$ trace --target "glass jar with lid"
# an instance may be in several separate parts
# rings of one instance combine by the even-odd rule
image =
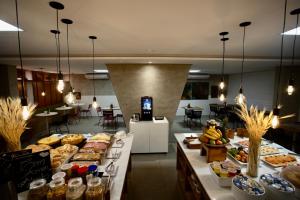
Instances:
[[[30,200],[46,200],[48,190],[48,186],[46,184],[46,180],[44,179],[38,179],[31,182],[30,185],[28,196],[27,198]]]
[[[52,180],[49,185],[50,187],[50,189],[47,195],[47,200],[65,200],[66,198],[66,191],[67,189],[64,178],[60,177]]]
[[[101,179],[98,177],[94,177],[90,179],[89,180],[87,186],[87,190],[85,194],[85,199],[88,200],[102,200],[104,195],[104,189],[105,189],[103,184],[101,184]]]
[[[69,200],[80,200],[84,199],[84,192],[86,188],[86,187],[83,183],[83,181],[81,177],[76,177],[78,178],[73,178],[69,180],[68,184],[68,188],[66,194],[66,199]]]

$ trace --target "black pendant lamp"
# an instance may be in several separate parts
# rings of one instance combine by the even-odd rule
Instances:
[[[19,24],[18,7],[18,0],[15,0],[16,16],[17,28],[18,46],[19,57],[21,68],[21,76],[22,80],[21,85],[21,98],[22,114],[22,118],[27,121],[30,115],[28,108],[28,104],[27,99],[25,95],[25,88],[24,90],[25,81],[23,65],[22,57],[21,46],[20,31]]]
[[[95,36],[89,36],[89,40],[90,38],[92,42],[92,46],[93,60],[93,64],[92,62],[93,68],[93,86],[94,94],[93,101],[92,105],[94,109],[96,109],[98,105],[97,102],[95,94],[95,85],[94,72],[95,74],[94,65],[94,40],[98,38]]]
[[[60,54],[60,34],[57,34],[57,42],[58,46],[57,50],[58,58],[58,79],[57,90],[61,93],[63,92],[64,88],[63,74],[61,72]],[[54,1],[50,1],[49,3],[50,7],[51,7],[56,10],[56,29],[59,33],[58,18],[58,11],[64,9],[64,5],[58,2]]]
[[[295,50],[296,45],[296,41],[298,29],[299,20],[300,8],[298,8],[290,12],[291,15],[296,15],[296,31],[293,42],[293,46],[292,61],[292,67],[294,67]],[[295,89],[294,87],[295,83],[294,82],[292,70],[291,69],[290,77],[288,83],[287,91],[288,95],[292,95]]]
[[[237,97],[237,103],[239,104],[243,104],[245,100],[245,97],[243,93],[243,80],[244,68],[245,52],[245,43],[246,27],[252,24],[250,23],[252,22],[246,21],[247,22],[243,22],[238,25],[243,28],[243,48],[242,57],[241,74],[241,79],[239,93]]]
[[[225,35],[228,35],[228,32],[222,32],[218,34],[223,37],[221,39],[221,40],[223,44],[223,51],[222,68],[222,76],[220,84],[219,83],[220,93],[219,100],[222,102],[224,102],[226,98],[224,93],[225,83],[224,77],[225,61],[225,42],[230,39],[229,38],[225,38]]]
[[[281,47],[280,62],[278,75],[277,86],[277,93],[276,97],[275,108],[273,108],[273,115],[272,124],[272,128],[277,128],[279,124],[279,120],[280,108],[281,107],[279,101],[279,96],[281,77],[282,68],[283,60],[283,50],[284,38],[284,34],[283,34],[285,31],[286,18],[287,4],[287,0],[285,0],[284,11],[283,23],[283,27],[281,37]]]
[[[41,96],[44,96],[42,97],[46,96],[45,87],[44,80],[44,76],[41,77],[43,77],[42,84],[43,89],[41,93]],[[40,68],[41,71],[40,71],[43,75],[43,68]]]
[[[66,24],[67,30],[66,38],[67,40],[67,59],[68,63],[69,79],[70,89],[68,93],[65,98],[67,104],[71,104],[74,103],[75,99],[73,92],[73,89],[71,83],[71,69],[69,55],[69,25],[74,23],[73,22],[73,21],[69,19],[62,19],[61,22],[65,24]]]

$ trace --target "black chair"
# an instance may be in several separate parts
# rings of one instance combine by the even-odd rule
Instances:
[[[196,123],[194,124],[197,125],[197,120],[199,120],[200,125],[202,125],[201,123],[202,111],[200,110],[192,110],[191,115],[187,117],[190,119],[190,123],[189,124],[191,129],[192,123]]]
[[[209,104],[210,109],[209,118],[211,118],[211,114],[213,113],[215,117],[217,115],[218,111],[218,104]]]
[[[124,117],[123,119],[123,114],[118,114],[114,117],[116,117],[116,123],[118,124],[120,118],[122,120],[125,125]]]
[[[90,116],[92,116],[91,110],[92,108],[92,104],[89,104],[87,109],[84,109],[80,110],[80,113],[86,114],[85,115],[87,118],[89,113]]]
[[[184,122],[185,123],[188,125],[188,119],[190,115],[191,117],[192,111],[191,109],[185,109]]]
[[[116,117],[115,117],[112,109],[108,109],[110,110],[104,110],[102,111],[103,115],[103,130],[106,124],[107,125],[109,124],[114,126],[115,129],[116,127]]]

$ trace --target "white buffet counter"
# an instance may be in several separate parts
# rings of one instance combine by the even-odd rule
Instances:
[[[115,144],[113,144],[109,154],[115,152],[116,150],[119,152],[121,151],[120,157],[119,159],[115,161],[115,165],[118,170],[116,176],[112,178],[112,183],[113,181],[112,187],[110,193],[110,200],[119,200],[124,198],[124,188],[126,192],[126,183],[127,171],[130,170],[131,158],[130,159],[131,150],[133,139],[133,135],[128,133],[126,138],[122,139],[124,142],[124,146],[121,148],[114,148],[114,146],[119,146],[114,143]],[[24,191],[26,192],[19,193],[18,196],[18,200],[27,200],[28,191]],[[103,165],[98,167],[104,167],[108,165],[111,161],[110,159],[106,159]]]
[[[134,139],[132,147],[132,153],[155,153],[162,152],[167,153],[168,151],[169,128],[169,123],[166,117],[162,120],[155,120],[154,117],[152,121],[141,121],[135,122],[131,120],[130,119],[129,128],[129,132],[134,135]]]
[[[187,165],[191,167],[193,172],[192,172],[196,177],[200,183],[200,188],[203,188],[204,191],[200,192],[201,199],[224,200],[233,200],[235,199],[230,188],[221,187],[214,181],[213,177],[210,172],[208,165],[206,161],[206,156],[200,156],[200,149],[188,149],[186,145],[182,143],[185,138],[185,134],[187,136],[192,134],[186,134],[180,133],[182,134],[174,134],[177,141],[177,166],[178,164],[178,155],[185,158],[182,160],[187,160]],[[261,161],[259,169],[259,174],[257,178],[254,179],[258,181],[260,175],[267,173],[272,173],[280,171],[277,167],[277,169],[270,167]],[[239,137],[235,137],[230,143],[233,144],[241,140],[246,140]],[[287,153],[291,151],[285,149],[277,144],[273,143],[273,145],[280,147],[282,151]],[[246,166],[241,166],[242,170],[242,173],[246,173]],[[290,200],[294,199],[289,197]],[[199,198],[194,198],[197,199]]]

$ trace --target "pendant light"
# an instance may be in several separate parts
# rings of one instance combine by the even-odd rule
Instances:
[[[61,34],[57,34],[57,38],[58,46],[57,50],[58,52],[58,79],[57,90],[61,93],[63,92],[64,88],[63,74],[61,73],[60,52],[60,39],[59,35]],[[56,30],[59,31],[58,20],[58,11],[64,9],[64,5],[60,3],[55,1],[50,1],[52,2],[49,2],[50,7],[51,7],[56,10]]]
[[[221,40],[223,44],[223,51],[222,68],[222,76],[220,84],[219,83],[220,93],[219,100],[222,102],[224,102],[226,98],[225,99],[224,89],[225,85],[224,78],[224,70],[225,64],[224,66],[225,62],[224,64],[225,58],[225,42],[230,39],[229,38],[225,38],[225,35],[228,35],[228,32],[222,32],[218,34],[223,37],[221,39]]]
[[[44,77],[45,76],[41,76],[43,77],[42,84],[43,89],[41,93],[41,96],[44,96],[42,97],[46,96],[45,90]],[[43,68],[39,68],[41,69],[41,73],[43,74]]]
[[[60,34],[60,31],[56,30],[50,30],[50,32],[54,34],[56,46],[56,55],[55,62],[56,60],[56,65],[57,71],[56,69],[57,75],[59,70],[58,67],[58,46],[57,35]]]
[[[65,24],[66,24],[67,28],[67,35],[66,33],[67,40],[67,53],[68,65],[69,75],[69,79],[70,89],[68,93],[65,97],[65,100],[67,104],[73,104],[75,100],[71,83],[71,71],[69,55],[69,25],[74,23],[73,22],[73,21],[69,19],[62,19],[61,22]]]
[[[94,72],[95,74],[94,65],[94,40],[98,38],[95,36],[89,36],[89,39],[91,39],[92,43],[93,61],[92,65],[93,63],[93,86],[94,94],[93,101],[92,105],[94,109],[96,109],[98,105],[97,106],[97,102],[95,94],[95,85]]]
[[[296,41],[298,30],[299,16],[300,12],[300,8],[296,9],[290,12],[291,15],[296,15],[296,31],[293,42],[293,46],[292,61],[292,67],[294,67],[295,50],[296,45]],[[288,83],[287,91],[288,95],[292,95],[295,89],[294,86],[294,80],[292,76],[292,71],[291,69],[290,77]]]
[[[250,23],[252,22],[248,22],[248,21],[246,22],[241,22],[239,26],[243,28],[243,47],[242,58],[241,75],[241,81],[240,86],[239,93],[237,97],[237,103],[239,104],[243,104],[246,98],[243,93],[243,79],[244,67],[245,53],[244,48],[245,50],[245,39],[246,27],[252,24]]]
[[[25,81],[23,65],[22,56],[21,47],[20,30],[19,24],[18,7],[18,0],[15,0],[16,17],[17,27],[18,46],[18,50],[20,63],[21,67],[21,76],[22,80],[21,85],[21,100],[22,112],[22,116],[23,120],[28,120],[30,115],[30,113],[28,107],[28,103],[25,94],[25,88],[24,90]]]
[[[283,33],[285,32],[286,16],[287,4],[287,0],[285,0],[284,12],[283,23],[283,27],[281,37],[281,47],[280,62],[278,75],[277,86],[277,93],[276,98],[275,107],[273,110],[272,128],[277,128],[279,125],[279,121],[280,107],[281,107],[279,103],[279,95],[281,76],[283,60],[283,49],[284,35]]]

